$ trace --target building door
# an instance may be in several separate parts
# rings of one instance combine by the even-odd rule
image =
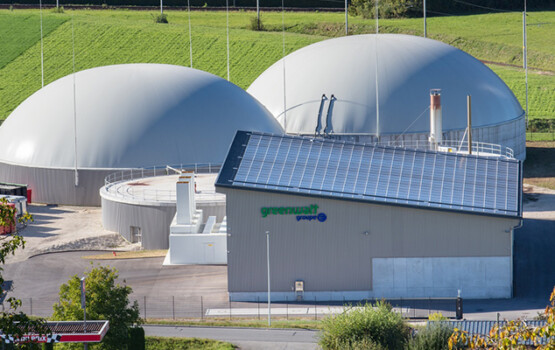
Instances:
[[[203,254],[204,252],[203,261],[205,263],[213,263],[215,260],[215,244],[212,242],[208,242],[203,244]]]
[[[142,243],[142,236],[141,229],[140,227],[132,226],[130,228],[131,233],[131,237],[132,243]]]

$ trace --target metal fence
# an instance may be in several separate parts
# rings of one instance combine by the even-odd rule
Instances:
[[[152,189],[140,187],[135,191],[134,186],[126,186],[125,183],[131,181],[155,177],[180,174],[182,172],[189,172],[194,171],[195,174],[213,174],[219,172],[221,165],[208,163],[197,163],[193,164],[185,164],[175,165],[157,166],[149,168],[141,168],[124,170],[118,171],[108,175],[105,179],[105,191],[111,195],[121,198],[127,198],[140,199],[148,201],[162,201],[175,202],[176,198],[176,190],[157,189],[157,188]]]
[[[265,319],[268,314],[268,305],[265,301],[249,302],[232,302],[218,298],[199,296],[184,297],[180,296],[163,296],[157,297],[132,295],[129,300],[137,300],[141,317],[146,320],[154,320],[161,319],[168,320],[191,319],[199,320],[220,319]],[[375,305],[380,299],[338,302],[320,302],[313,300],[271,302],[271,317],[286,319],[308,319],[319,320],[331,314],[338,314],[368,304]],[[384,300],[391,304],[395,312],[401,313],[403,317],[411,319],[427,319],[431,313],[440,313],[447,318],[455,318],[456,312],[456,298],[430,298],[428,299],[392,299]],[[20,310],[29,315],[48,317],[53,314],[53,305],[59,302],[59,299],[47,298],[23,298]],[[8,307],[5,303],[3,306]]]

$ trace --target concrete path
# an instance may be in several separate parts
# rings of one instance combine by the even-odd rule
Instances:
[[[280,350],[291,350],[320,349],[317,345],[317,336],[318,332],[313,330],[273,329],[245,328],[195,327],[145,325],[144,327],[146,336],[183,337],[192,337],[214,339],[232,343],[244,350],[257,349]]]

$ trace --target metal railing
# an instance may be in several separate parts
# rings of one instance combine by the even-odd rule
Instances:
[[[423,150],[441,151],[459,153],[468,153],[469,146],[467,141],[445,140],[437,144],[432,143],[426,140],[397,140],[393,141],[385,141],[376,144],[381,146],[398,147]],[[483,156],[500,156],[510,158],[514,158],[514,152],[511,148],[496,144],[480,142],[472,142],[472,154]]]
[[[129,198],[138,199],[146,201],[169,202],[175,202],[176,198],[176,190],[171,190],[142,188],[136,192],[134,188],[140,186],[140,184],[126,185],[124,184],[130,181],[162,176],[166,176],[178,174],[182,172],[189,172],[193,171],[196,174],[214,174],[220,171],[221,165],[208,163],[196,163],[194,164],[187,164],[158,166],[147,168],[140,168],[117,171],[106,176],[104,189],[108,194],[121,198]]]

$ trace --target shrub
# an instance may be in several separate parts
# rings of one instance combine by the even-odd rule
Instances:
[[[250,20],[249,24],[247,28],[248,29],[255,31],[262,31],[264,30],[264,26],[261,18],[259,21],[258,19],[255,15],[254,17],[251,17]]]
[[[323,327],[320,336],[319,344],[326,350],[352,349],[397,350],[403,349],[408,339],[408,328],[404,322],[401,315],[392,311],[392,306],[380,300],[374,307],[370,304],[349,310],[344,313],[337,315],[328,317],[322,321]]]
[[[433,313],[428,316],[429,321],[444,321],[448,320],[442,313],[438,312],[439,313]]]
[[[155,23],[169,23],[168,20],[167,15],[163,13],[161,13],[154,17]]]
[[[448,344],[449,339],[453,333],[453,329],[447,324],[436,322],[430,322],[427,327],[419,331],[414,338],[409,341],[408,350],[445,350],[449,349]]]
[[[130,327],[128,331],[129,331],[129,340],[128,349],[139,350],[145,350],[145,333],[143,328],[141,327]]]
[[[58,6],[60,7],[54,7],[52,10],[52,12],[57,13],[64,13],[64,7],[62,6]]]

